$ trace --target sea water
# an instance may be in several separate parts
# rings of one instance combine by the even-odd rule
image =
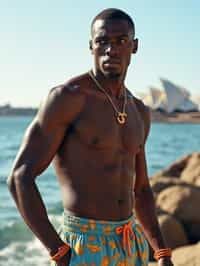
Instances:
[[[33,235],[23,221],[16,209],[16,207],[8,191],[6,183],[6,179],[9,173],[20,144],[25,130],[31,121],[33,117],[0,117],[0,266],[24,266],[49,265],[48,256],[47,252],[39,241]],[[146,147],[146,155],[148,170],[150,176],[167,166],[175,160],[189,153],[196,151],[200,151],[200,124],[178,124],[154,123],[151,128]],[[57,230],[61,223],[61,216],[62,212],[61,197],[56,177],[51,165],[37,180],[37,183],[48,211],[49,217]]]

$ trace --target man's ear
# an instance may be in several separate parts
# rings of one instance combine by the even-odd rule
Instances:
[[[93,49],[92,40],[90,40],[89,43],[89,48],[92,54],[93,54]]]
[[[134,39],[133,42],[133,46],[132,53],[136,54],[135,53],[137,52],[138,48],[138,39]]]

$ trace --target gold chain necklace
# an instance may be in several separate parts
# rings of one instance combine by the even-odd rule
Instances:
[[[99,89],[105,94],[113,107],[114,111],[115,110],[117,117],[116,117],[119,124],[124,124],[126,121],[127,113],[125,111],[126,106],[127,102],[127,95],[125,87],[124,90],[124,101],[123,105],[122,112],[119,111],[114,103],[112,99],[108,93],[106,91],[101,85],[95,77],[92,71],[89,71],[89,74],[92,79],[97,86],[98,88]]]

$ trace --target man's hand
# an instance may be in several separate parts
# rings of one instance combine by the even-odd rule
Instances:
[[[56,262],[56,266],[69,266],[70,265],[71,253],[71,248],[67,253],[67,254],[63,256],[60,260]]]
[[[174,264],[172,262],[170,257],[166,257],[159,259],[158,264],[158,266],[174,266]]]

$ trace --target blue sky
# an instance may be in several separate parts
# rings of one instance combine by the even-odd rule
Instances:
[[[0,63],[0,104],[8,102],[15,106],[38,106],[48,92],[50,88],[64,82],[71,77],[89,70],[93,64],[93,60],[88,48],[88,41],[90,37],[90,24],[93,17],[104,8],[113,7],[121,8],[131,15],[136,25],[136,35],[139,39],[139,51],[132,59],[132,63],[129,69],[126,84],[133,93],[144,92],[148,91],[149,86],[161,87],[158,77],[164,77],[186,88],[193,94],[200,95],[200,82],[199,78],[200,62],[199,58],[200,50],[200,33],[199,29],[200,21],[200,1],[196,0],[186,1],[160,1],[156,0],[152,1],[146,0],[130,1],[126,0],[122,1],[88,1],[40,0],[30,1],[20,0],[6,1],[0,0],[0,32],[1,36]]]

